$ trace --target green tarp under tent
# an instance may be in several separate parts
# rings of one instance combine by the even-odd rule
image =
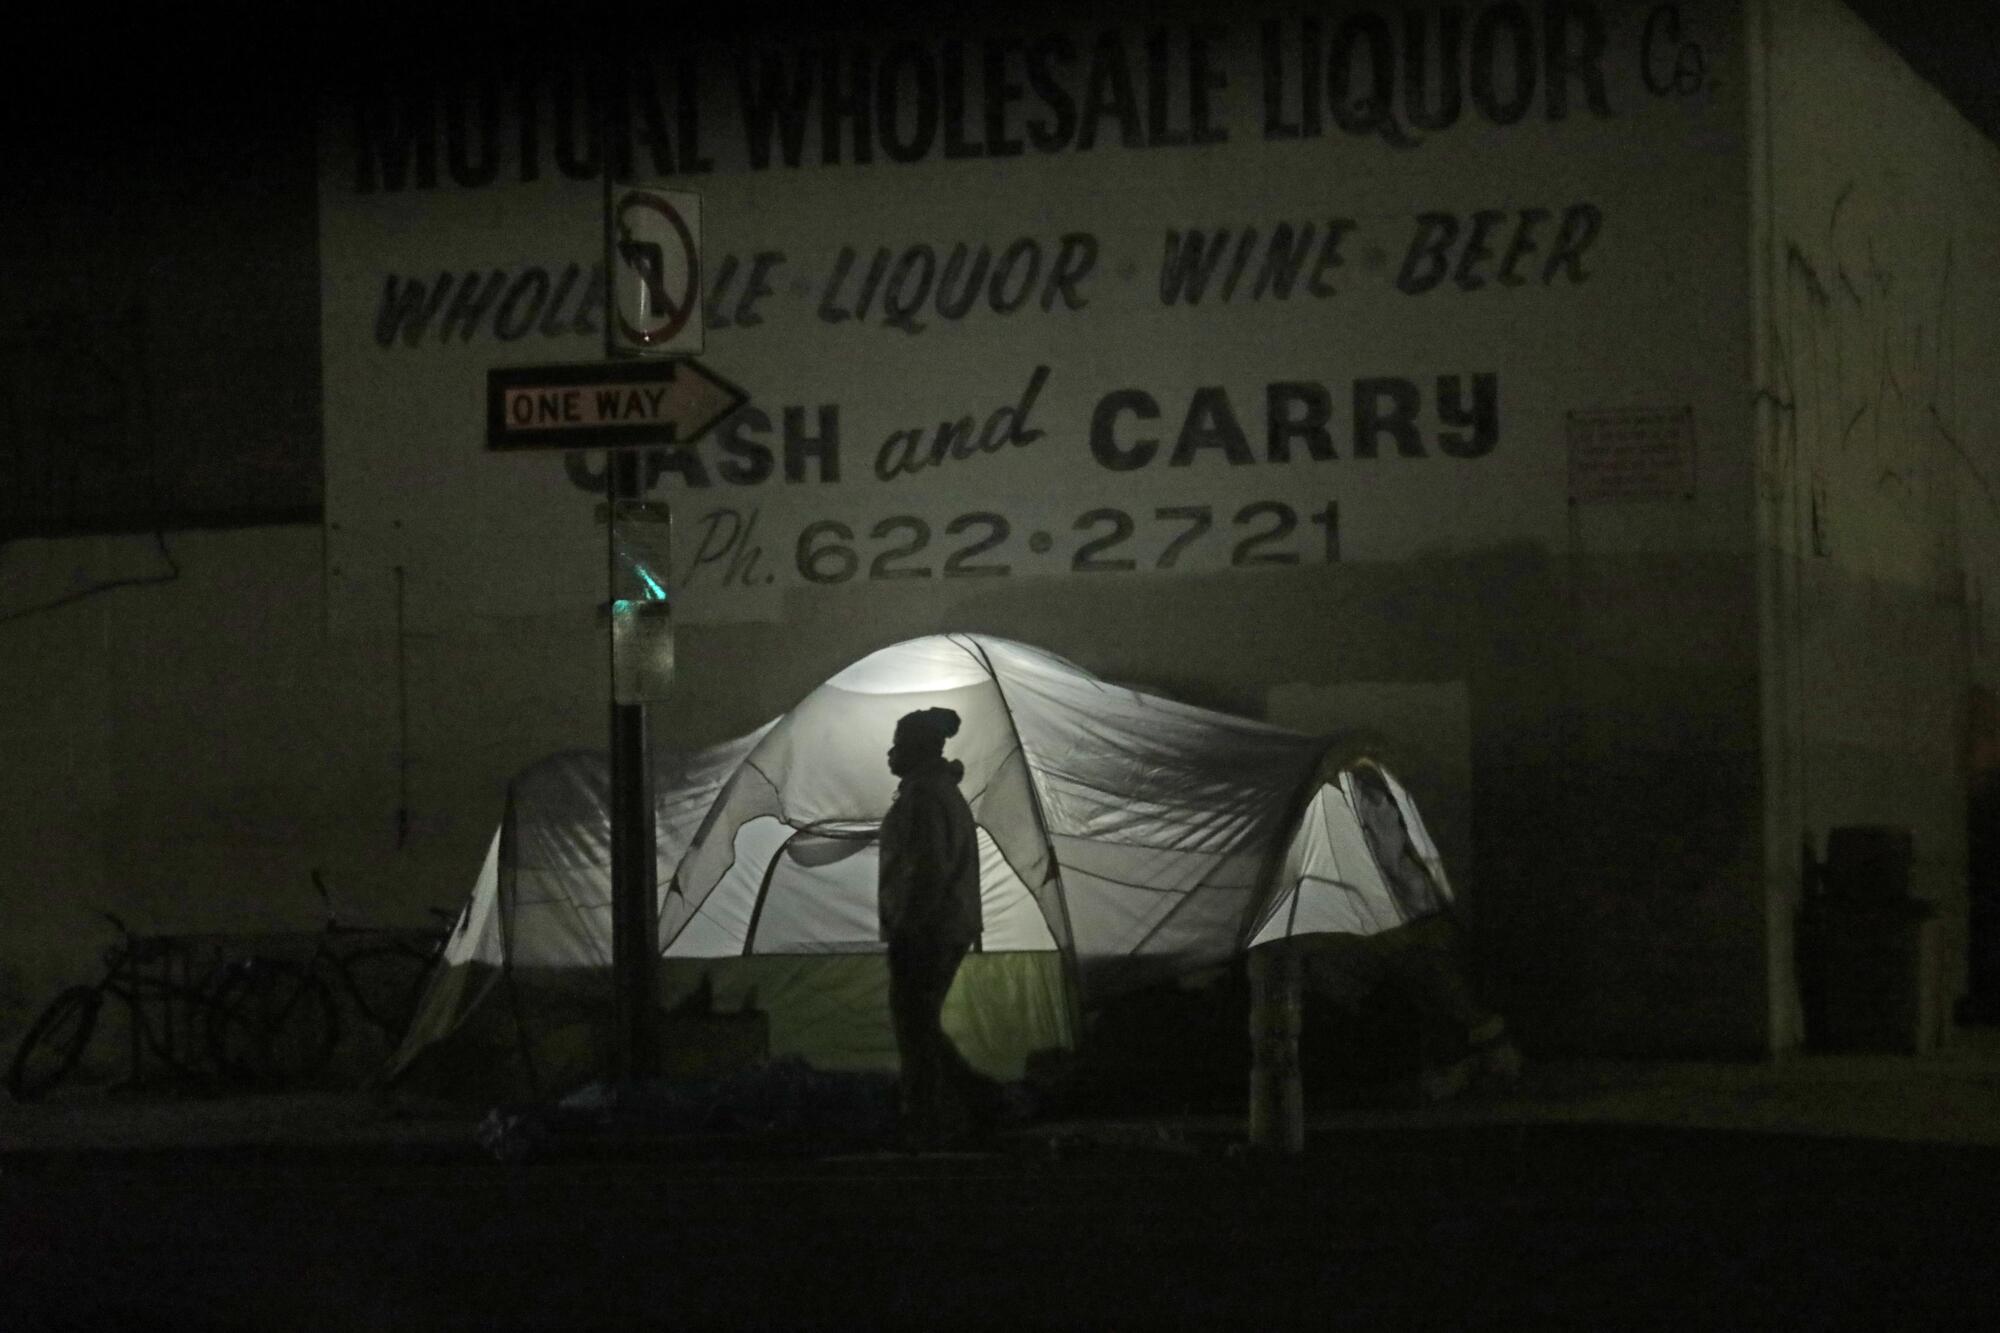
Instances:
[[[827,1070],[893,1070],[896,1060],[876,913],[876,832],[896,790],[884,758],[898,717],[918,708],[950,707],[963,723],[945,752],[965,765],[962,786],[980,830],[984,934],[948,996],[943,1024],[970,1062],[1001,1080],[1019,1078],[1034,1052],[1075,1048],[1083,1012],[1126,993],[1229,963],[1249,947],[1301,934],[1373,935],[1411,919],[1371,858],[1353,809],[1352,746],[1108,684],[1047,651],[986,635],[940,634],[885,647],[835,674],[790,711],[746,736],[695,753],[655,755],[661,1004],[698,1021],[669,1026],[669,1058],[675,1033],[751,1034],[760,1054],[795,1055]],[[597,1075],[610,992],[611,910],[607,765],[600,754],[556,754],[512,781],[502,821],[395,1063],[399,1076],[424,1072],[444,1085],[531,1085],[549,1092]],[[1436,849],[1406,791],[1389,777],[1415,851],[1445,887]]]

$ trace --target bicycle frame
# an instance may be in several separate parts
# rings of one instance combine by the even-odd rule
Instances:
[[[358,1015],[375,1027],[393,1049],[414,1015],[414,1007],[440,958],[449,929],[420,930],[403,928],[352,925],[342,921],[334,897],[321,872],[315,868],[311,878],[325,908],[325,921],[308,966],[325,969]],[[383,997],[361,983],[360,976],[370,963],[391,962],[398,982],[385,1012]]]
[[[448,931],[351,926],[340,921],[324,879],[316,870],[312,877],[327,912],[317,933],[292,937],[302,950],[275,950],[227,935],[137,936],[116,914],[100,912],[119,937],[102,952],[103,973],[94,981],[59,991],[29,1026],[6,1070],[7,1088],[18,1096],[35,1097],[70,1078],[101,1032],[106,999],[115,999],[126,1011],[128,1082],[137,1083],[159,1068],[178,1075],[215,1075],[271,1087],[319,1075],[341,1040],[340,1011],[344,1008],[375,1028],[393,1053],[448,936]]]
[[[30,1099],[70,1078],[99,1032],[106,998],[116,998],[125,1008],[129,1046],[127,1083],[145,1078],[148,1052],[169,1071],[185,1075],[199,1070],[198,1043],[193,1039],[201,1021],[209,1017],[211,989],[186,982],[187,956],[174,937],[139,938],[115,914],[101,913],[120,935],[103,953],[104,974],[93,983],[68,987],[55,996],[29,1027],[6,1071],[8,1091]],[[147,970],[157,964],[160,974]]]
[[[145,1075],[144,1054],[149,1051],[170,1072],[183,1075],[211,1072],[205,1040],[214,994],[231,960],[213,959],[199,981],[189,979],[192,960],[180,937],[136,937],[117,916],[103,913],[121,933],[121,940],[105,951],[106,975],[96,984],[100,996],[116,997],[126,1009],[129,1037],[129,1080],[137,1082]],[[145,970],[153,964],[164,972],[158,976]]]

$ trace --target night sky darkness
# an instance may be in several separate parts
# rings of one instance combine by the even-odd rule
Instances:
[[[157,125],[184,130],[203,120],[217,127],[246,114],[269,113],[325,82],[341,83],[400,67],[477,64],[509,52],[537,52],[590,42],[597,23],[613,32],[634,30],[636,14],[657,31],[667,15],[673,31],[713,37],[932,13],[942,29],[985,15],[1023,21],[1035,10],[1053,8],[1037,0],[953,0],[940,4],[854,0],[835,6],[743,0],[718,5],[656,0],[652,4],[558,5],[534,4],[456,5],[177,6],[148,15],[110,17],[92,9],[29,21],[42,30],[16,48],[25,56],[8,74],[4,141],[12,145],[60,134],[73,148],[107,147],[98,131],[141,110]],[[1993,138],[2000,134],[2000,5],[1991,0],[1848,0],[1853,8]]]

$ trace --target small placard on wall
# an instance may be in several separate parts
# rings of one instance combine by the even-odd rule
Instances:
[[[1692,499],[1696,488],[1696,451],[1693,407],[1607,409],[1570,412],[1567,417],[1569,494],[1573,503]]]

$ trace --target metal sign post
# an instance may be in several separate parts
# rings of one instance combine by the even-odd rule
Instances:
[[[613,935],[613,1074],[622,1086],[658,1076],[661,1055],[656,973],[658,946],[656,835],[652,788],[648,703],[665,695],[674,670],[667,541],[671,530],[664,504],[655,511],[644,499],[639,456],[630,450],[609,450],[607,524],[608,663],[610,686],[610,793]],[[702,349],[699,248],[699,198],[683,193],[617,187],[609,141],[603,143],[606,289],[606,359],[679,357]]]
[[[595,363],[497,368],[487,372],[487,445],[490,451],[606,449],[609,494],[601,512],[606,529],[612,914],[612,1080],[620,1086],[657,1075],[660,1065],[660,1035],[655,976],[658,947],[656,845],[647,707],[666,696],[674,671],[669,508],[644,499],[640,447],[689,445],[747,401],[747,394],[688,356],[702,348],[698,197],[679,192],[613,186],[607,150],[604,199],[606,361]]]
[[[628,662],[644,650],[635,635],[620,630],[641,615],[634,603],[649,605],[656,599],[621,599],[625,572],[621,547],[621,512],[627,505],[643,503],[638,454],[628,450],[610,450],[608,460],[607,573],[610,619],[608,639],[610,681],[610,801],[613,932],[613,1031],[615,1080],[622,1085],[658,1076],[659,1044],[654,963],[657,950],[657,871],[646,692],[633,687],[639,674]],[[658,625],[671,643],[666,598],[659,597]]]
[[[606,449],[609,499],[600,512],[606,526],[607,646],[610,687],[613,1080],[625,1084],[657,1074],[659,1057],[654,978],[657,951],[657,881],[647,705],[666,696],[675,669],[670,601],[670,517],[667,505],[643,499],[641,448],[692,443],[748,400],[745,392],[689,358],[493,368],[487,372],[487,446],[493,452]]]

